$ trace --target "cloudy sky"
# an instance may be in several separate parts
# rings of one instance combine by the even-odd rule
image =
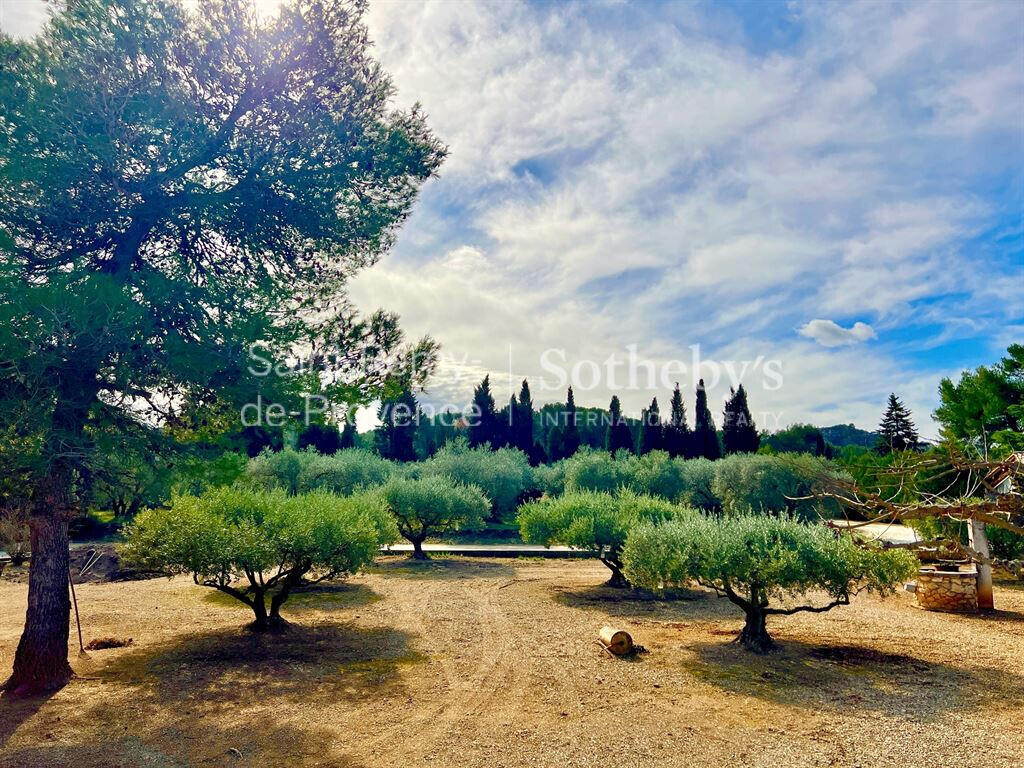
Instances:
[[[875,427],[890,390],[904,397],[927,436],[939,378],[998,358],[1009,342],[1024,340],[1024,5],[1015,2],[829,3],[782,2],[650,3],[372,2],[368,22],[378,55],[395,80],[397,105],[422,104],[451,153],[438,179],[430,182],[394,250],[351,287],[360,305],[397,310],[411,335],[431,334],[443,344],[445,363],[428,397],[462,404],[483,372],[490,371],[501,399],[526,375],[538,401],[559,400],[575,370],[577,402],[604,406],[615,391],[634,415],[655,394],[666,408],[671,382],[691,385],[696,354],[712,387],[713,411],[733,379],[742,378],[762,427],[802,421]],[[0,0],[0,25],[26,35],[41,14],[38,0]]]

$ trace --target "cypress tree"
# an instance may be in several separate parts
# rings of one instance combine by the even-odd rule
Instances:
[[[340,448],[343,449],[355,448],[357,432],[354,415],[350,416],[346,416],[344,425],[341,433]]]
[[[643,411],[638,442],[637,454],[643,455],[655,450],[662,450],[664,446],[663,430],[658,403],[656,397],[652,401],[649,408]]]
[[[565,412],[566,422],[561,442],[560,458],[567,458],[575,454],[578,450],[580,446],[580,437],[577,424],[576,406],[574,400],[574,396],[571,386],[568,388]]]
[[[663,440],[664,448],[673,458],[687,455],[687,447],[690,440],[690,435],[686,420],[685,407],[678,382],[676,384],[671,400],[670,419],[663,429]]]
[[[532,399],[527,380],[524,379],[520,390],[518,408],[513,408],[514,418],[514,426],[509,440],[510,444],[529,456],[535,454],[533,434],[534,427]]]
[[[497,438],[498,417],[495,408],[495,403],[490,390],[489,375],[486,375],[480,384],[474,389],[473,400],[473,412],[469,420],[468,437],[468,442],[471,447],[489,446],[496,449],[500,446],[500,442]]]
[[[721,451],[713,418],[707,403],[707,394],[703,379],[700,379],[696,391],[695,414],[695,426],[691,442],[692,446],[688,457],[702,457],[715,460],[721,457]]]
[[[909,411],[893,392],[889,397],[886,411],[879,426],[879,436],[876,451],[884,456],[895,451],[915,450],[919,444],[919,437]]]
[[[418,404],[410,389],[406,387],[397,397],[391,400],[383,400],[378,411],[378,417],[381,423],[377,430],[375,437],[376,448],[379,455],[387,459],[404,462],[417,460],[414,445],[416,427],[418,420]]]
[[[606,435],[606,449],[614,456],[621,450],[628,452],[633,452],[633,440],[632,433],[621,411],[621,405],[618,397],[613,395],[609,408],[609,422]]]
[[[723,416],[723,438],[724,450],[726,454],[739,453],[755,453],[759,447],[760,439],[754,422],[749,410],[746,393],[741,383],[736,390],[730,389],[730,396],[725,404]]]

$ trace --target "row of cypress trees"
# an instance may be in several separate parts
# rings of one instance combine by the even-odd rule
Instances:
[[[624,453],[644,454],[663,449],[673,457],[718,459],[724,454],[756,452],[760,441],[743,386],[731,391],[724,408],[721,440],[708,404],[704,381],[700,380],[696,388],[694,426],[689,428],[683,398],[678,383],[673,391],[668,420],[662,420],[656,396],[643,412],[635,436],[633,423],[623,415],[619,396],[613,396],[606,414],[604,447],[613,455]],[[466,420],[469,447],[515,448],[527,455],[533,465],[573,456],[582,444],[572,387],[568,389],[566,402],[555,427],[549,431],[546,445],[535,439],[534,407],[528,381],[524,379],[518,393],[499,411],[492,394],[488,374],[473,391],[473,417]],[[382,402],[378,415],[381,423],[375,435],[375,448],[381,456],[398,461],[413,461],[417,458],[414,443],[419,405],[411,391],[405,390],[394,399]]]
[[[748,406],[746,392],[742,385],[731,391],[725,405],[721,443],[708,403],[704,380],[699,381],[695,397],[695,424],[692,430],[688,427],[683,399],[678,383],[673,391],[669,419],[663,422],[656,396],[643,412],[636,438],[630,422],[623,414],[618,396],[613,396],[609,405],[604,447],[614,455],[620,452],[644,454],[654,450],[665,450],[673,457],[718,459],[725,453],[757,452],[759,436]],[[565,458],[574,454],[581,445],[576,409],[572,388],[568,389],[566,403],[557,429],[550,432],[546,448],[534,439],[534,409],[528,383],[524,378],[518,397],[514,395],[502,410],[498,412],[490,387],[489,376],[485,376],[473,393],[474,418],[468,425],[470,447],[514,447],[526,453],[533,464]]]
[[[662,421],[657,398],[642,412],[639,435],[636,444],[636,452],[642,455],[654,450],[665,450],[673,457],[718,459],[724,454],[757,452],[760,439],[748,406],[746,392],[741,383],[737,389],[730,389],[730,396],[725,403],[721,443],[708,403],[705,385],[702,378],[698,383],[695,395],[695,422],[692,431],[687,424],[685,408],[678,382],[672,395],[668,421]],[[621,425],[616,423],[616,416],[621,420],[621,408],[617,397],[613,397],[610,409],[612,416],[606,447],[613,454],[620,450],[631,450],[631,443]]]

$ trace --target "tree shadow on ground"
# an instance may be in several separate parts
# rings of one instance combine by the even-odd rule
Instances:
[[[398,684],[401,667],[424,660],[411,646],[409,634],[388,628],[367,628],[352,624],[305,626],[291,623],[283,632],[259,633],[240,628],[177,637],[173,642],[126,653],[103,667],[98,676],[101,680],[134,684],[155,696],[162,703],[200,702],[207,707],[217,703],[230,704],[256,697],[304,703],[360,698],[381,693],[381,689]]]
[[[516,567],[510,564],[466,558],[434,557],[428,560],[415,560],[405,557],[378,559],[374,565],[367,569],[367,573],[384,576],[424,579],[453,580],[483,578],[513,578],[516,574]]]
[[[855,645],[828,645],[778,638],[779,650],[769,655],[752,654],[734,643],[708,643],[691,646],[692,655],[683,665],[688,672],[701,681],[726,691],[807,709],[846,712],[860,710],[921,722],[933,721],[946,712],[977,709],[988,704],[1017,701],[1024,677],[1001,669],[961,667]]]
[[[179,635],[170,642],[121,650],[90,675],[73,681],[42,717],[32,718],[31,702],[2,702],[3,732],[9,735],[22,724],[6,749],[0,751],[0,765],[7,766],[174,766],[248,766],[325,764],[356,768],[345,756],[346,742],[338,739],[337,725],[352,716],[354,701],[398,699],[407,696],[401,670],[424,660],[411,646],[412,635],[388,628],[361,627],[354,624],[306,626],[293,624],[281,633],[258,634],[242,628]]]
[[[4,746],[19,727],[43,707],[53,694],[42,694],[30,697],[24,696],[15,696],[9,693],[3,693],[0,697],[0,749]]]
[[[364,584],[341,583],[333,582],[306,586],[292,592],[281,608],[283,615],[306,613],[313,611],[332,612],[365,606],[381,600],[382,596]],[[203,598],[205,602],[221,606],[240,609],[243,613],[251,613],[251,609],[240,601],[216,589],[201,587],[206,593]]]
[[[711,592],[702,590],[677,589],[667,590],[663,593],[654,593],[646,590],[613,588],[602,585],[570,589],[555,587],[550,591],[555,602],[570,607],[601,611],[617,618],[632,620],[650,619],[654,616],[667,622],[699,618],[711,620],[726,617],[735,617],[735,609],[731,609],[728,603]]]
[[[103,714],[93,711],[88,714],[94,719],[93,728],[84,739],[57,739],[51,732],[38,741],[53,741],[0,752],[0,764],[6,768],[37,768],[41,766],[76,768],[136,768],[143,765],[155,768],[184,768],[188,766],[237,766],[241,768],[261,768],[272,765],[296,766],[329,764],[338,768],[359,768],[359,764],[339,752],[335,734],[307,723],[278,723],[268,716],[260,723],[246,722],[224,726],[207,718],[200,720],[182,718],[178,723],[165,721],[161,727],[155,727],[140,715],[130,727],[104,719]],[[329,756],[329,763],[321,762]]]

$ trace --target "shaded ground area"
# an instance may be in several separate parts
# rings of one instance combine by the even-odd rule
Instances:
[[[608,572],[596,561],[437,560],[423,564],[385,557],[367,575],[301,593],[284,608],[292,628],[280,636],[257,636],[244,629],[248,610],[184,579],[81,584],[78,591],[86,638],[133,638],[132,645],[72,656],[79,678],[49,699],[0,699],[0,766],[137,766],[524,766],[932,766],[950,763],[1013,764],[1023,739],[1024,590],[997,589],[997,603],[1005,610],[990,617],[947,616],[919,611],[908,593],[883,601],[868,596],[829,614],[773,619],[773,629],[784,650],[768,658],[750,656],[729,642],[741,623],[730,604],[704,592],[679,591],[668,600],[602,588]],[[8,670],[23,618],[25,586],[0,582],[0,666]],[[607,622],[628,629],[650,652],[627,662],[611,659],[594,643],[598,628]]]

